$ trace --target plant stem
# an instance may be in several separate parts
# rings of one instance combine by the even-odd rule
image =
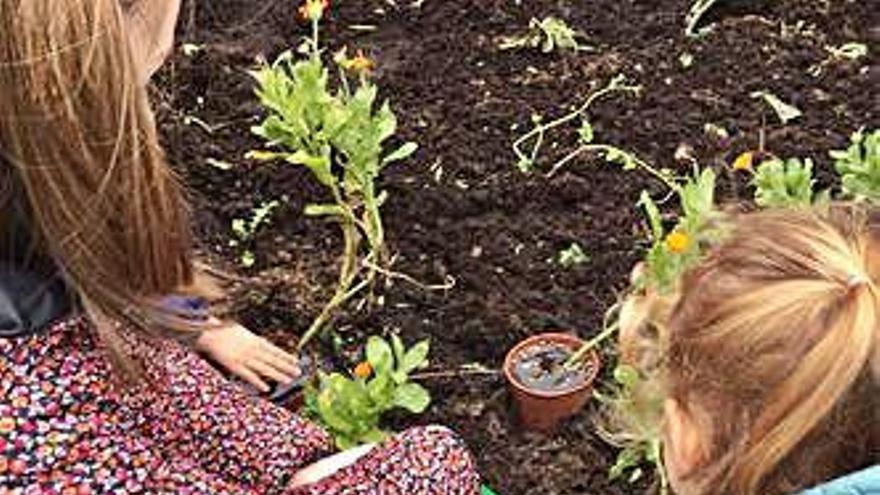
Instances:
[[[597,345],[615,333],[619,327],[619,320],[611,321],[612,316],[620,309],[621,303],[616,303],[607,310],[603,319],[603,331],[599,334],[582,345],[562,366],[567,369],[575,369],[583,360],[589,351],[593,349]]]
[[[616,332],[619,326],[616,322],[614,324],[607,326],[601,333],[585,343],[565,362],[563,366],[568,369],[574,369],[581,363],[586,356],[588,352],[592,350],[597,345]]]
[[[591,105],[598,99],[610,94],[618,91],[629,92],[635,92],[641,89],[637,86],[627,85],[623,76],[618,75],[611,80],[606,86],[590,94],[580,107],[573,111],[545,124],[538,124],[533,129],[516,140],[513,144],[513,149],[516,155],[519,160],[528,159],[530,155],[532,163],[536,159],[539,150],[543,142],[543,137],[546,132],[569,122],[585,114]],[[522,151],[521,146],[531,139],[535,139],[536,141],[529,155]]]
[[[358,249],[360,243],[358,229],[350,215],[346,215],[340,220],[344,238],[344,252],[337,286],[334,295],[311,324],[309,328],[303,335],[298,344],[298,349],[301,350],[314,336],[322,331],[324,326],[332,317],[340,306],[366,285],[360,284],[354,290],[350,290],[358,271],[357,263]],[[342,199],[337,189],[333,191],[338,203]]]
[[[554,175],[569,162],[581,154],[587,152],[615,152],[629,157],[635,165],[647,172],[663,183],[671,190],[676,190],[679,186],[668,176],[664,174],[651,165],[633,154],[611,145],[603,144],[586,144],[579,147],[555,163],[551,169],[546,175],[548,178]]]

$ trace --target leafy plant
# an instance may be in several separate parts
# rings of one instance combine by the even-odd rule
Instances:
[[[504,39],[499,48],[504,49],[509,49],[526,47],[533,48],[540,48],[542,52],[549,53],[555,50],[561,50],[579,51],[588,49],[578,41],[583,37],[580,33],[573,29],[563,20],[552,16],[540,20],[532,18],[529,24],[529,32],[524,35]]]
[[[343,450],[362,444],[382,441],[388,434],[379,426],[383,414],[394,409],[403,409],[415,414],[422,413],[430,403],[430,394],[423,387],[410,381],[410,373],[427,365],[429,350],[429,341],[422,341],[407,350],[398,336],[392,335],[390,342],[378,336],[369,337],[366,346],[366,360],[358,366],[350,377],[339,373],[319,376],[319,387],[309,386],[306,391],[306,406],[308,413],[323,424],[334,438],[338,447]]]
[[[232,247],[244,246],[241,252],[239,260],[242,266],[248,268],[254,265],[256,260],[254,252],[248,246],[258,229],[270,220],[271,213],[279,206],[279,202],[275,200],[264,202],[259,206],[253,209],[249,219],[239,218],[232,219],[231,228],[235,238],[229,242]]]
[[[834,160],[835,169],[840,176],[843,194],[857,200],[880,201],[880,129],[876,129],[867,134],[862,131],[852,134],[850,146],[845,150],[834,150],[829,153]]]
[[[589,261],[589,257],[578,243],[574,242],[568,247],[560,251],[558,257],[559,264],[566,268],[570,268],[584,263]]]
[[[653,466],[660,480],[660,491],[665,494],[668,490],[668,483],[663,465],[661,435],[660,426],[662,422],[663,398],[657,387],[651,384],[633,367],[626,365],[618,365],[613,372],[613,382],[606,393],[595,392],[596,397],[605,407],[607,424],[599,429],[599,435],[609,443],[620,448],[615,462],[609,470],[609,478],[613,480],[625,478],[627,482],[633,483],[644,477],[644,465]]]
[[[712,220],[716,213],[714,194],[716,183],[716,173],[711,169],[707,168],[686,179],[673,190],[678,195],[681,214],[674,228],[667,232],[659,208],[650,195],[643,191],[639,203],[644,208],[651,231],[652,244],[645,257],[645,272],[643,278],[639,283],[650,285],[661,292],[667,292],[683,272],[698,262],[701,256],[701,245],[717,237],[717,232],[712,229]]]
[[[789,207],[808,206],[812,204],[814,199],[814,193],[813,162],[809,159],[802,161],[796,158],[785,160],[775,158],[762,162],[757,168],[752,183],[755,188],[755,202],[762,207]]]
[[[367,79],[373,63],[361,54],[350,58],[342,51],[334,58],[340,69],[340,88],[334,91],[330,88],[328,71],[323,62],[319,45],[319,22],[326,4],[318,0],[308,0],[301,11],[312,22],[312,37],[304,43],[305,60],[296,60],[291,52],[283,53],[272,65],[264,65],[253,74],[258,84],[257,95],[269,114],[253,132],[265,139],[272,151],[256,151],[249,154],[252,158],[263,160],[279,160],[309,169],[316,181],[325,187],[331,199],[329,203],[307,205],[305,215],[326,218],[339,224],[343,234],[344,248],[336,290],[299,342],[300,349],[324,328],[343,304],[374,283],[377,273],[386,262],[384,229],[380,209],[388,195],[377,189],[376,180],[386,166],[410,156],[417,148],[416,143],[407,143],[390,152],[384,151],[384,145],[396,132],[397,120],[387,101],[377,106],[377,87]],[[349,74],[356,75],[355,80],[349,80]]]

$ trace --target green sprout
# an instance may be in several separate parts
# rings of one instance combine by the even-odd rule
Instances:
[[[785,160],[775,158],[765,161],[758,166],[751,183],[755,188],[755,201],[759,206],[767,208],[778,207],[797,207],[810,206],[814,201],[814,191],[813,164],[810,159],[802,160],[795,158]]]
[[[548,53],[558,50],[562,51],[567,50],[576,52],[589,49],[578,41],[583,38],[582,34],[572,28],[563,20],[556,17],[549,16],[541,20],[531,19],[528,33],[521,36],[510,37],[503,40],[499,47],[503,50],[527,47],[532,48],[540,48],[542,52]]]
[[[269,222],[272,212],[281,204],[276,200],[261,203],[261,205],[253,209],[249,219],[239,218],[232,219],[231,228],[235,238],[230,241],[230,246],[235,247],[244,246],[241,252],[239,259],[242,266],[246,268],[250,268],[255,264],[256,258],[254,252],[246,245],[250,244],[260,227]]]

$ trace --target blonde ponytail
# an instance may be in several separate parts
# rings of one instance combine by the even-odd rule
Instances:
[[[670,320],[668,353],[665,370],[670,392],[675,399],[713,413],[709,447],[713,460],[694,476],[705,478],[691,484],[706,494],[762,495],[792,493],[851,470],[873,464],[880,449],[875,425],[877,386],[872,371],[878,368],[878,290],[874,283],[880,229],[868,220],[880,216],[862,205],[836,204],[815,210],[767,211],[745,215],[732,222],[731,236],[683,281],[680,301]]]

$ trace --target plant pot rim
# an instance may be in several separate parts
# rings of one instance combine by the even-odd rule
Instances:
[[[591,365],[590,372],[580,384],[571,388],[555,391],[544,391],[528,388],[517,379],[512,371],[515,358],[519,356],[523,350],[540,342],[547,342],[569,344],[575,350],[585,342],[576,336],[569,333],[559,332],[547,332],[531,336],[521,341],[508,351],[503,364],[503,372],[509,384],[524,393],[538,398],[553,399],[578,393],[591,387],[598,376],[601,360],[595,349],[590,350],[585,362]]]

